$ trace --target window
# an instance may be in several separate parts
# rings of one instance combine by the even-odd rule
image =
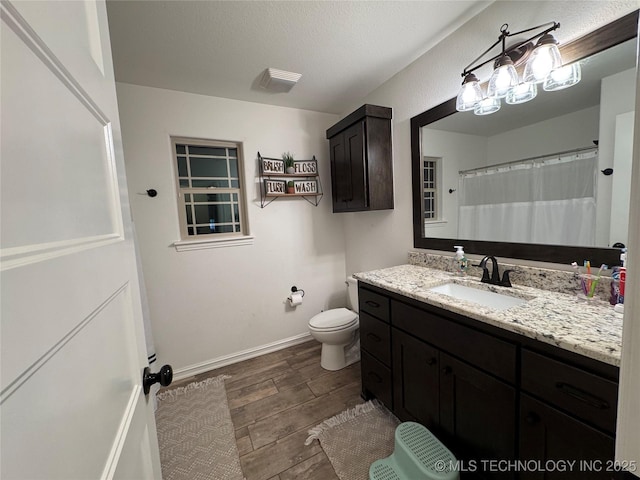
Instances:
[[[241,145],[237,143],[179,138],[172,138],[172,143],[178,188],[178,201],[181,236],[183,240],[223,240],[247,235],[246,212],[243,189]]]
[[[423,188],[423,218],[425,222],[435,221],[439,220],[439,200],[438,182],[440,158],[428,157],[423,158],[422,178]]]

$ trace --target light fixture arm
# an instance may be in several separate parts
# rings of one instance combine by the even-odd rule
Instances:
[[[554,21],[545,23],[538,26],[512,33],[508,32],[508,24],[503,24],[500,30],[500,35],[497,41],[493,44],[485,51],[468,65],[464,69],[461,76],[464,77],[487,64],[495,61],[503,56],[509,51],[516,49],[559,28],[560,27],[560,23]],[[519,42],[506,50],[506,39],[518,35],[540,29],[543,28],[545,29],[526,39]],[[479,64],[475,65],[475,63],[479,61],[488,53],[496,47],[496,46],[502,42],[502,50],[500,54],[494,56]]]

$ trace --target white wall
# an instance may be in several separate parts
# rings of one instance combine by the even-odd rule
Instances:
[[[422,150],[425,156],[429,156],[442,158],[441,190],[443,222],[425,225],[425,232],[427,237],[445,238],[454,238],[458,237],[459,171],[470,169],[486,164],[487,137],[423,128],[422,133]],[[450,194],[448,189],[457,190]]]
[[[598,139],[599,106],[595,106],[544,121],[489,137],[487,147],[487,159],[488,165],[561,152],[578,148],[595,146],[592,141]]]
[[[600,169],[612,167],[614,162],[615,140],[616,118],[619,114],[634,111],[635,102],[629,100],[635,97],[635,68],[604,78],[601,85],[601,104],[599,138],[600,143],[599,154],[599,163]],[[598,200],[596,216],[597,226],[596,245],[608,245],[610,233],[611,204],[613,180],[614,176],[600,176],[598,184]]]
[[[357,100],[343,112],[345,116],[364,102],[393,108],[393,134],[395,209],[390,211],[345,214],[347,271],[364,271],[406,262],[407,251],[413,247],[411,178],[410,118],[457,95],[462,68],[495,41],[502,23],[508,23],[513,31],[555,20],[563,26],[553,34],[562,44],[636,9],[637,1],[614,2],[586,1],[507,1],[494,3],[365,98]],[[478,73],[481,79],[487,79],[489,74],[483,70]]]
[[[338,120],[334,115],[211,97],[120,83],[117,87],[128,183],[148,294],[153,332],[159,363],[170,362],[178,374],[225,356],[306,333],[308,319],[322,309],[345,305],[345,250],[342,216],[331,214],[330,171],[325,130]],[[171,245],[179,238],[176,192],[170,144],[170,135],[243,142],[245,164],[244,173],[249,189],[247,197],[250,230],[255,239],[254,245],[179,252]],[[317,208],[301,198],[278,199],[264,209],[260,208],[256,152],[278,158],[282,152],[291,151],[299,160],[316,156],[325,195]],[[305,290],[304,304],[292,311],[283,303],[293,284]],[[160,193],[154,198],[139,194],[151,187]]]

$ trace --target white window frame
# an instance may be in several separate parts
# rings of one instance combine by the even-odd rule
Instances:
[[[242,143],[235,142],[183,137],[171,137],[171,153],[177,196],[177,203],[180,235],[181,239],[173,243],[177,251],[185,251],[190,250],[252,244],[254,237],[249,234],[249,225],[247,212],[246,185],[244,174],[244,159]],[[185,187],[180,185],[180,174],[179,176],[177,145],[237,149],[238,187]],[[204,194],[237,194],[238,202],[238,215],[240,227],[240,231],[236,232],[189,235],[188,230],[185,195]],[[188,179],[198,179],[195,177],[191,177],[190,162],[187,161]],[[192,198],[190,203],[194,203]]]
[[[422,193],[421,202],[421,215],[425,226],[444,222],[442,215],[442,194],[441,190],[442,180],[442,157],[435,157],[423,156],[420,172]],[[426,162],[434,163],[435,174],[433,180],[433,186],[428,188],[425,187],[424,171]],[[425,218],[425,194],[428,192],[433,192],[433,198],[435,205],[433,218]]]

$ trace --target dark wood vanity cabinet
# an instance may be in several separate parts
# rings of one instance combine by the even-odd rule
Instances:
[[[382,295],[362,289],[359,293],[359,325],[361,353],[361,364],[362,396],[367,399],[375,397],[385,404],[389,409],[393,408],[391,361],[391,338],[389,320],[389,299]]]
[[[513,479],[618,479],[624,477],[612,471],[614,454],[614,439],[617,399],[617,368],[423,303],[365,284],[359,283],[363,397],[377,397],[402,421],[416,421],[426,426],[452,450],[459,460],[476,462],[477,472],[463,472],[460,478]],[[572,471],[481,471],[481,461],[496,460],[548,461],[575,460]]]
[[[577,462],[569,472],[522,472],[519,478],[523,480],[551,480],[555,479],[570,480],[608,480],[614,478],[612,461],[614,457],[614,438],[551,406],[522,393],[520,403],[520,416],[519,420],[520,430],[520,458],[537,461],[544,465],[548,461],[573,460]]]
[[[614,479],[614,434],[615,430],[618,383],[602,376],[548,357],[524,347],[521,352],[521,393],[519,422],[520,430],[520,457],[541,461],[574,459],[588,463],[575,466],[571,472],[565,472],[561,477],[559,472],[542,475],[533,472],[522,475],[522,479]]]
[[[333,212],[346,212],[389,209],[393,209],[393,182],[391,124],[392,112],[391,108],[372,105],[364,105],[327,130],[326,135],[330,142],[331,175],[333,208]]]
[[[392,328],[393,388],[394,395],[393,412],[403,421],[416,421],[426,426],[462,459],[479,461],[492,458],[515,459],[516,388],[490,375],[397,328]],[[501,478],[513,478],[504,474]],[[392,313],[396,305],[392,302]]]
[[[393,329],[392,341],[394,397],[394,412],[402,421],[416,421],[424,425],[435,433],[439,430],[440,422],[440,398],[439,394],[440,376],[440,354],[439,350],[397,329]]]

